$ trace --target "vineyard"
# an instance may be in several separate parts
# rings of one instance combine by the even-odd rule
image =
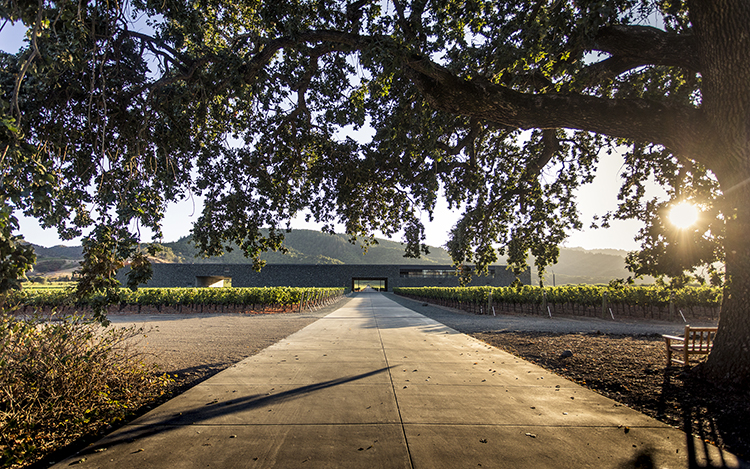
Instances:
[[[259,288],[143,288],[136,291],[120,290],[114,306],[110,307],[110,312],[133,313],[152,312],[167,313],[214,313],[235,312],[256,313],[291,312],[317,308],[334,302],[344,295],[345,288],[303,288],[281,287],[263,287]],[[102,302],[104,298],[95,296],[84,301],[75,301],[69,289],[48,290],[28,290],[12,292],[6,300],[6,308],[23,313],[55,311],[59,313],[85,312],[98,302]]]
[[[671,289],[654,286],[629,286],[617,287],[582,285],[569,285],[543,288],[532,286],[510,287],[475,287],[457,288],[431,287],[394,289],[394,293],[410,298],[460,309],[477,314],[509,313],[524,314],[600,317],[613,319],[620,317],[670,320],[707,319],[718,319],[722,298],[722,289],[712,287],[686,287],[679,289]]]

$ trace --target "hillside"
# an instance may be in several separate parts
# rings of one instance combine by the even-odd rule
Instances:
[[[559,260],[557,264],[548,267],[545,277],[545,285],[586,284],[596,284],[607,283],[613,279],[622,279],[633,275],[625,268],[625,257],[628,251],[612,249],[588,250],[581,248],[561,248]],[[649,276],[641,280],[637,280],[636,283],[653,283],[654,279]],[[532,269],[532,281],[538,285],[538,276],[535,269]]]
[[[78,266],[78,262],[82,257],[82,246],[76,246],[72,247],[64,246],[56,246],[48,248],[31,244],[37,256],[37,261],[34,267],[34,273],[39,274],[49,274],[64,273],[68,275]]]
[[[289,251],[286,255],[276,252],[265,253],[260,257],[270,264],[419,264],[450,265],[452,262],[447,252],[441,248],[430,247],[430,254],[417,259],[403,257],[405,247],[400,242],[378,239],[378,244],[370,247],[365,254],[360,246],[349,242],[347,236],[340,234],[333,235],[311,230],[296,230],[285,234],[285,245]],[[197,263],[244,263],[249,262],[238,249],[215,258],[197,258],[197,249],[191,244],[189,236],[172,243],[164,243],[175,255],[183,258],[184,262]]]
[[[289,251],[286,255],[276,252],[265,253],[262,258],[270,264],[398,264],[409,265],[418,264],[451,265],[452,261],[443,248],[431,247],[430,254],[419,259],[403,258],[404,248],[402,243],[381,239],[365,253],[359,245],[351,244],[344,234],[331,235],[312,230],[295,230],[285,234],[285,243]],[[561,248],[560,261],[555,265],[549,267],[545,280],[545,285],[552,285],[554,272],[554,284],[558,285],[583,283],[587,284],[606,283],[613,279],[627,278],[630,274],[625,268],[626,251],[611,249],[587,250],[583,248]],[[189,236],[177,241],[163,244],[164,249],[155,262],[172,263],[248,263],[247,259],[236,249],[217,258],[197,258],[197,249],[191,244]],[[34,245],[38,258],[34,274],[54,275],[59,271],[69,274],[81,258],[81,246],[71,247],[59,246],[48,248]],[[532,268],[532,282],[538,284],[536,272]],[[644,281],[650,284],[651,278]],[[505,263],[503,258],[498,264]]]

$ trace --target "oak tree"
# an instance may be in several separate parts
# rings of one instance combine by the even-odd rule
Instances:
[[[593,179],[599,159],[625,153],[624,178],[619,205],[601,219],[640,218],[647,223],[637,236],[644,248],[627,259],[635,274],[665,274],[676,277],[722,260],[726,266],[725,293],[716,345],[702,372],[715,380],[747,384],[750,378],[750,183],[750,3],[743,0],[389,0],[383,1],[133,0],[129,2],[1,0],[0,16],[28,25],[28,45],[16,55],[2,54],[2,215],[11,228],[13,210],[26,212],[71,238],[88,227],[80,292],[114,289],[113,272],[135,254],[135,265],[148,266],[136,249],[141,226],[158,232],[166,204],[198,193],[206,199],[192,234],[205,254],[217,254],[234,242],[255,260],[262,250],[281,248],[287,220],[301,213],[326,224],[342,223],[349,235],[366,239],[376,230],[390,236],[403,231],[408,256],[425,251],[421,212],[431,214],[440,193],[464,214],[450,232],[449,250],[457,265],[473,263],[482,268],[504,253],[515,268],[523,268],[530,252],[540,270],[557,259],[557,246],[571,229],[581,228],[574,191]],[[700,208],[699,222],[687,229],[677,229],[665,221],[669,208],[687,200]],[[646,198],[645,185],[650,178],[665,187],[665,199]]]

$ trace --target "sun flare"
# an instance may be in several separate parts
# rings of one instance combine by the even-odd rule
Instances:
[[[683,202],[673,207],[669,214],[669,218],[670,222],[679,228],[683,229],[692,226],[698,220],[698,210],[696,206],[687,202]]]

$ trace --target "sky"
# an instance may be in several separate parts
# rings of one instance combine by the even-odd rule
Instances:
[[[628,250],[634,250],[639,247],[633,238],[642,225],[639,221],[614,221],[609,229],[589,229],[593,215],[601,215],[616,207],[618,190],[621,180],[619,176],[623,162],[621,157],[616,154],[608,155],[602,154],[597,172],[597,177],[593,183],[583,187],[578,192],[579,209],[584,227],[582,231],[572,232],[563,246],[570,247],[582,247],[588,249],[599,249],[610,248]],[[202,205],[200,198],[194,197],[181,202],[169,204],[163,226],[164,242],[171,242],[188,235],[193,224],[199,216]],[[441,198],[431,223],[424,217],[426,232],[426,244],[433,246],[442,246],[446,243],[448,234],[460,215],[460,211],[451,211]],[[73,245],[80,244],[80,239],[65,242],[61,241],[54,229],[42,229],[34,219],[19,216],[20,232],[28,242],[47,247],[60,244]],[[0,49],[9,52],[15,52],[22,46],[24,27],[17,25],[6,25],[0,33]],[[319,225],[305,222],[302,216],[292,222],[292,228],[303,229],[320,229]],[[143,232],[146,240],[150,239],[148,232]]]

